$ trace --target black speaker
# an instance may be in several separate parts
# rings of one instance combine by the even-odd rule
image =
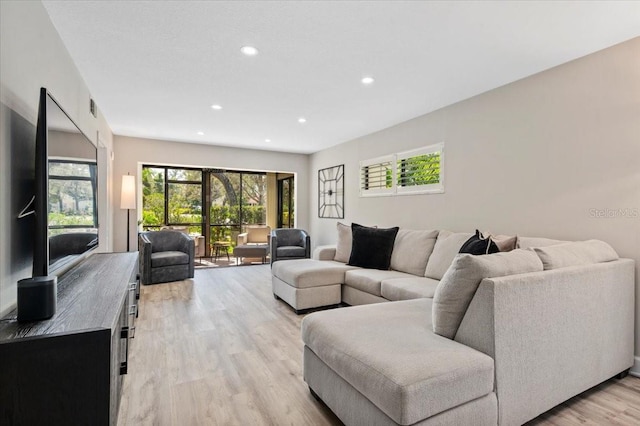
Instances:
[[[31,321],[47,319],[52,317],[56,313],[57,295],[57,276],[39,276],[18,281],[17,290],[17,321]]]

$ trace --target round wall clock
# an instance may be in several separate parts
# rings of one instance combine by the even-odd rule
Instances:
[[[318,216],[321,218],[344,218],[344,165],[341,165],[318,170]]]

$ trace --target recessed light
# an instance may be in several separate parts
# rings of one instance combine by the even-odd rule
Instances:
[[[247,56],[254,56],[258,54],[258,49],[252,46],[243,46],[240,50],[242,51],[241,52]]]
[[[365,85],[370,85],[374,83],[374,78],[370,76],[366,76],[361,79],[362,84]]]
[[[307,118],[301,117],[299,119],[298,117],[298,122],[302,124],[302,123],[306,123],[307,120],[305,119]]]
[[[196,133],[199,135],[202,136],[204,135],[204,132],[200,131]]]
[[[215,104],[210,106],[212,107],[211,108],[215,110],[221,110],[222,108],[222,106]]]
[[[265,139],[265,143],[266,142],[268,143],[272,141],[269,139]]]

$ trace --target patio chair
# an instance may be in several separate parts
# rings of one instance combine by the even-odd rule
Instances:
[[[233,249],[233,253],[236,258],[237,264],[240,264],[242,258],[261,258],[264,264],[269,253],[269,238],[271,231],[271,227],[264,225],[250,225],[245,227],[245,232],[238,235],[237,240],[237,246]]]

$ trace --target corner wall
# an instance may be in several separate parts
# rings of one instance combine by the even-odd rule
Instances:
[[[636,371],[640,373],[639,269],[640,265],[640,37],[626,42],[367,136],[362,137],[312,155],[310,169],[311,234],[315,245],[336,243],[336,220],[317,218],[317,170],[339,164],[345,163],[345,223],[356,222],[364,224],[422,229],[448,229],[460,231],[489,230],[494,233],[540,236],[570,240],[601,239],[611,244],[622,257],[636,259]],[[445,142],[445,194],[365,198],[358,197],[358,161],[431,144]]]
[[[308,216],[309,197],[305,189],[309,186],[308,170],[309,164],[309,156],[305,154],[295,154],[256,150],[147,139],[119,136],[115,136],[114,140],[115,162],[114,160],[113,188],[115,196],[115,206],[113,218],[114,230],[114,251],[126,251],[126,211],[119,209],[119,199],[122,175],[129,173],[136,176],[138,189],[137,193],[139,206],[141,205],[140,182],[141,164],[149,164],[231,169],[296,173],[296,191],[297,226],[305,229],[309,227]],[[137,250],[137,221],[141,216],[140,209],[131,213],[130,236],[130,250]]]
[[[103,155],[108,155],[112,148],[112,134],[103,116],[99,113],[97,119],[89,113],[90,94],[87,87],[42,4],[35,1],[12,2],[0,0],[0,316],[15,308],[17,281],[32,275],[33,214],[19,221],[16,217],[34,193],[34,162],[35,133],[40,87],[46,87],[91,140],[98,146],[98,135],[104,146]],[[107,191],[100,191],[100,201],[107,211],[99,211],[100,217],[108,217],[110,205]],[[101,224],[101,251],[107,250],[102,241],[108,230]],[[108,166],[111,161],[98,157],[99,164]]]

